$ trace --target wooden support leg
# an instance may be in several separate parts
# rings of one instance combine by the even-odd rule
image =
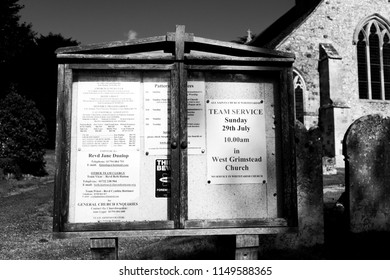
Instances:
[[[118,238],[91,238],[91,242],[90,247],[93,261],[94,260],[117,260],[119,259],[118,254]]]
[[[237,235],[236,238],[236,248],[235,259],[238,260],[257,260],[258,258],[259,242],[259,236],[257,235]]]

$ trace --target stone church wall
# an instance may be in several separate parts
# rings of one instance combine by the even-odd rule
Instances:
[[[274,49],[295,53],[296,57],[296,61],[294,65],[298,70],[305,80],[308,93],[304,100],[307,115],[306,119],[310,120],[312,126],[317,125],[317,118],[310,117],[313,115],[318,116],[320,104],[320,94],[318,64],[319,64],[319,45],[325,43],[333,45],[342,59],[342,87],[340,97],[336,102],[341,102],[351,108],[351,122],[364,115],[370,114],[381,113],[385,115],[390,115],[390,101],[366,100],[359,99],[358,89],[356,47],[353,43],[353,36],[356,28],[360,21],[373,14],[378,14],[390,21],[390,2],[387,0],[324,0],[317,7],[309,17],[278,45]]]

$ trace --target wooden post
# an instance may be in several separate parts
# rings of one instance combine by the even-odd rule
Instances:
[[[94,260],[117,260],[119,259],[118,254],[118,238],[91,238],[91,242],[90,247],[93,261]]]
[[[238,260],[257,260],[258,258],[259,242],[259,236],[257,235],[237,235],[236,238],[236,246],[235,259]]]

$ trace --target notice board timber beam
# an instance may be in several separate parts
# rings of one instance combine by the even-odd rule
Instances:
[[[295,230],[297,226],[297,198],[294,135],[294,98],[292,76],[293,54],[202,38],[186,33],[184,26],[178,25],[174,33],[150,38],[63,48],[57,50],[58,78],[56,160],[53,230],[56,237],[101,237],[195,235],[268,234]]]

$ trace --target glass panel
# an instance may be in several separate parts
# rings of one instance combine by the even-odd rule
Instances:
[[[274,96],[278,96],[277,87],[277,77],[255,74],[241,74],[221,72],[190,72],[188,79],[188,108],[189,113],[188,126],[189,143],[188,158],[188,219],[225,219],[277,217],[277,187],[276,147],[277,143],[274,122],[279,120],[274,111],[275,105]]]
[[[296,119],[302,123],[304,124],[304,116],[303,99],[303,91],[301,87],[299,85],[295,90],[296,114]]]
[[[384,36],[383,55],[383,60],[384,74],[385,94],[385,98],[386,100],[390,100],[390,49],[389,38],[387,34]]]
[[[368,82],[367,78],[368,76],[367,69],[366,48],[367,50],[365,41],[359,41],[357,44],[357,50],[358,70],[359,91],[359,98],[362,99],[367,99],[368,97]]]
[[[371,74],[371,81],[372,99],[377,99],[377,100],[381,99],[381,82],[380,59],[380,55],[379,36],[374,32],[376,32],[376,28],[373,24],[371,28],[371,33],[369,37],[370,60]]]
[[[72,88],[72,126],[69,219],[70,223],[124,222],[133,221],[168,220],[169,172],[168,137],[170,78],[170,72],[110,71],[84,70],[75,73]]]

